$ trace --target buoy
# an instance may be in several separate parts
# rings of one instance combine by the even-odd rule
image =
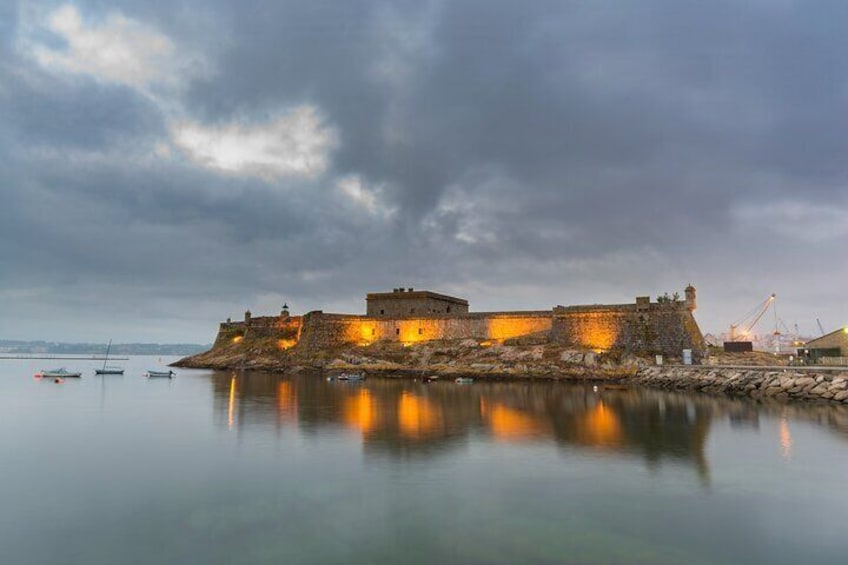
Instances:
[[[54,381],[54,383],[56,383],[60,384],[65,381],[64,380],[60,378],[55,378]]]
[[[593,385],[593,390],[594,392],[598,392],[598,387],[597,385]]]

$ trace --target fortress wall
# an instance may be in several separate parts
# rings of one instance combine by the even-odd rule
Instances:
[[[273,338],[279,340],[281,349],[287,349],[296,345],[299,341],[303,317],[295,316],[284,318],[277,316],[271,317],[258,317],[252,318],[247,322],[224,322],[220,324],[214,347],[218,347],[230,344],[242,338],[248,340],[262,338]]]
[[[637,354],[662,354],[668,356],[680,356],[683,349],[692,349],[696,360],[702,356],[706,348],[702,334],[691,312],[680,303],[670,304],[653,303],[648,306],[638,307],[634,304],[626,305],[600,306],[558,307],[554,309],[551,340],[564,345],[603,351],[620,351]]]
[[[305,316],[300,347],[307,350],[337,347],[347,345],[365,345],[378,341],[391,341],[410,343],[434,340],[465,339],[501,340],[543,332],[549,332],[551,328],[551,311],[531,311],[527,312],[502,312],[394,318],[389,319],[363,316],[354,316],[313,312]]]

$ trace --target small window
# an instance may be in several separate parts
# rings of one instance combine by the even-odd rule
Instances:
[[[409,312],[414,314],[415,312],[415,308],[411,308],[410,310],[411,311]]]
[[[372,336],[376,335],[376,328],[372,328],[371,334]]]
[[[419,328],[418,331],[418,333],[419,335],[423,335],[423,328]]]
[[[384,309],[381,309],[380,312],[381,316],[383,314],[385,314],[385,313]]]
[[[449,305],[446,310],[447,313],[450,313],[451,309],[451,308]]]
[[[398,328],[396,328],[396,335],[399,335],[400,333],[400,329]]]

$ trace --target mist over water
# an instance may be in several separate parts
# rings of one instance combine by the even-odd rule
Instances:
[[[848,494],[843,487],[848,461],[848,411],[843,406],[758,404],[753,402],[651,391],[546,383],[431,383],[372,378],[361,384],[328,382],[319,375],[287,375],[179,370],[176,379],[146,379],[140,375],[171,360],[135,357],[125,363],[125,376],[94,376],[94,361],[61,361],[85,376],[59,384],[31,377],[51,361],[0,360],[0,501],[0,542],[6,563],[516,563],[717,563],[842,563]]]

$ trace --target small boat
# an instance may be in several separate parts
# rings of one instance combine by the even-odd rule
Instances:
[[[105,356],[104,361],[103,367],[99,369],[95,369],[95,375],[124,375],[124,369],[120,367],[114,366],[108,366],[106,365],[111,347],[112,340],[110,339]]]
[[[474,379],[469,377],[458,377],[454,380],[456,384],[472,384],[474,381]]]
[[[365,381],[365,376],[361,373],[342,373],[336,377],[336,380],[343,381]]]
[[[42,370],[34,376],[41,378],[52,378],[56,379],[67,378],[78,378],[83,375],[79,372],[69,372],[64,367],[59,369],[47,370]]]
[[[148,370],[146,376],[150,378],[157,378],[155,377],[164,378],[172,378],[176,376],[175,372],[171,370],[166,371],[162,371]]]
[[[435,382],[440,378],[437,376],[427,376],[422,379],[422,383],[427,384],[434,382]]]

